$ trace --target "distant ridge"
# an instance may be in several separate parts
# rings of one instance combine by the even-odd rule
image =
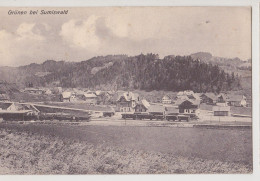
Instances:
[[[209,91],[216,92],[227,90],[234,90],[241,89],[240,78],[246,70],[240,70],[242,64],[246,62],[239,59],[230,59],[214,57],[209,53],[205,52],[200,52],[187,56],[177,56],[169,55],[160,60],[158,54],[141,54],[136,56],[118,55],[99,56],[80,62],[71,62],[48,60],[40,64],[33,63],[29,65],[17,67],[0,67],[0,80],[12,83],[15,83],[21,87],[26,87],[30,82],[35,86],[51,86],[74,87],[117,89],[121,88],[125,89],[158,90],[168,90],[175,91],[191,89],[197,92]]]

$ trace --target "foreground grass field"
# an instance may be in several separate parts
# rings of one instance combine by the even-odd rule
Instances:
[[[0,124],[0,165],[10,169],[10,174],[117,174],[132,173],[130,174],[159,173],[248,173],[252,172],[252,153],[251,130],[223,130],[186,128],[135,127],[73,126],[69,125],[62,126],[46,125],[16,125]]]

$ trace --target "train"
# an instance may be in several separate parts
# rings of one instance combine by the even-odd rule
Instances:
[[[192,119],[196,119],[198,118],[194,115],[188,114],[168,114],[164,115],[163,113],[161,114],[155,114],[147,112],[142,112],[138,113],[134,112],[136,113],[125,113],[121,114],[123,119],[144,120],[143,119],[155,120],[159,120],[176,121],[187,121],[187,122],[191,120]]]

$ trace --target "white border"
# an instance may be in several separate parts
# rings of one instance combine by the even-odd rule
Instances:
[[[0,180],[8,181],[13,180],[24,180],[28,181],[37,179],[41,181],[60,179],[58,180],[70,181],[71,179],[80,180],[92,179],[97,180],[111,180],[115,181],[120,180],[146,180],[170,180],[174,179],[181,180],[199,180],[201,181],[206,180],[217,181],[234,180],[238,181],[242,180],[255,181],[260,181],[260,167],[259,152],[260,148],[259,129],[259,112],[260,108],[259,95],[259,46],[259,4],[260,0],[0,0],[0,6],[32,7],[40,6],[43,7],[68,7],[91,6],[252,6],[252,56],[253,92],[253,159],[254,157],[253,166],[254,166],[253,173],[245,175],[243,174],[229,175],[231,174],[221,175],[217,174],[213,175],[152,175],[107,175],[95,176],[91,175],[77,176],[0,176]]]

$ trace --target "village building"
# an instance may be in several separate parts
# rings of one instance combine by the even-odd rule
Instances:
[[[51,95],[52,93],[53,92],[49,89],[46,89],[45,92],[46,95]]]
[[[169,95],[165,95],[164,97],[163,95],[162,102],[161,100],[162,104],[171,104],[172,102],[172,100],[170,96]]]
[[[229,116],[230,114],[230,106],[213,106],[212,109],[214,117],[215,116]]]
[[[148,108],[147,112],[148,112],[153,115],[165,115],[165,111],[166,111],[165,107],[161,105],[150,105]]]
[[[30,104],[16,103],[2,103],[4,102],[0,103],[0,118],[4,119],[5,120],[9,120],[13,121],[18,120],[28,120],[28,117],[33,116],[38,116],[40,112],[36,107]]]
[[[0,94],[0,101],[4,102],[9,101],[9,96],[8,95],[3,93],[4,94]]]
[[[121,112],[134,112],[135,110],[136,103],[140,101],[140,98],[138,94],[130,92],[124,92],[123,94],[119,94],[117,101],[117,110]]]
[[[217,103],[226,103],[227,102],[227,98],[226,94],[221,93],[221,95],[220,93],[217,97]]]
[[[91,105],[96,105],[97,103],[97,97],[95,93],[90,91],[84,94],[84,98],[85,102]]]
[[[144,99],[136,103],[135,110],[135,112],[147,112],[147,111],[150,106],[149,102]]]
[[[227,103],[229,106],[246,107],[247,105],[247,100],[245,96],[243,95],[234,95],[230,94],[228,97]]]
[[[0,110],[6,110],[13,104],[11,102],[0,102]]]
[[[165,107],[166,112],[164,113],[167,115],[176,115],[176,117],[179,113],[179,109],[178,106],[169,106]]]
[[[200,98],[201,102],[199,103],[205,103],[206,104],[213,105],[217,103],[218,97],[213,93],[204,93],[200,95]]]
[[[45,93],[45,90],[37,88],[25,88],[24,91],[26,93],[32,94],[36,94],[40,95]]]
[[[199,105],[199,100],[191,101],[193,100],[178,100],[176,105],[178,105],[179,113],[188,114],[198,115],[199,113],[199,109],[198,111]]]
[[[30,104],[23,103],[9,102],[4,102],[0,103],[0,110],[11,111],[11,112],[14,111],[25,111],[23,110],[31,111],[35,113],[39,113],[40,111],[34,106]]]
[[[60,98],[61,102],[70,102],[71,101],[71,97],[72,93],[70,92],[64,92],[62,93]]]

